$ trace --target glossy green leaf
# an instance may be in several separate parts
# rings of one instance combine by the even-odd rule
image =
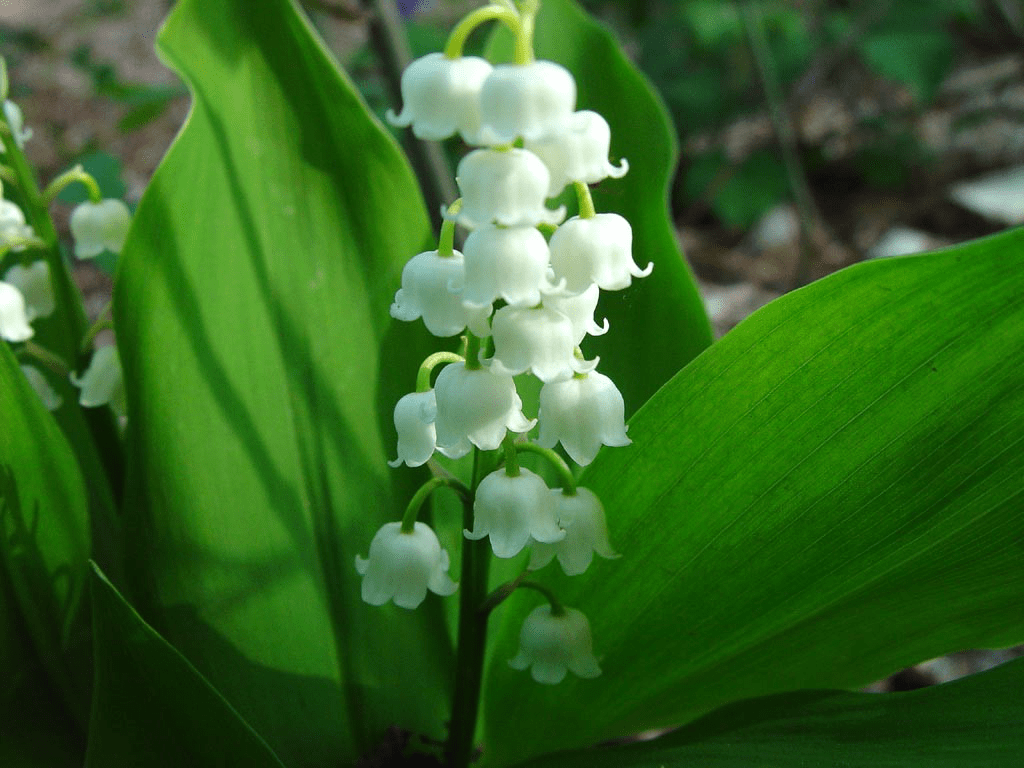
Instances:
[[[193,111],[140,202],[117,278],[116,317],[129,401],[130,473],[126,501],[140,612],[212,682],[290,766],[348,763],[393,723],[439,737],[446,714],[452,651],[437,597],[415,612],[362,604],[354,557],[365,552],[378,525],[399,518],[416,473],[390,469],[385,462],[395,451],[391,412],[400,394],[412,390],[427,335],[420,327],[392,328],[388,310],[405,261],[429,243],[429,226],[414,178],[392,139],[371,116],[294,5],[286,0],[182,0],[159,35],[159,50],[194,93]]]
[[[90,546],[86,491],[76,460],[67,440],[32,388],[6,343],[0,345],[0,413],[5,415],[0,437],[0,577],[13,598],[5,610],[20,629],[10,631],[29,637],[34,656],[69,713],[84,728],[87,713],[91,677],[88,642],[88,612],[83,598]],[[19,669],[10,669],[12,683],[16,685]]]
[[[1024,494],[1024,229],[933,254],[860,264],[786,296],[757,312],[673,379],[630,421],[631,448],[603,451],[582,478],[603,499],[620,560],[597,562],[585,575],[568,580],[551,567],[538,573],[570,605],[588,614],[605,674],[594,681],[570,680],[553,689],[532,685],[502,664],[516,652],[516,622],[509,618],[501,624],[488,694],[487,742],[502,762],[690,720],[729,701],[803,688],[859,686],[911,663],[960,648],[1009,645],[1024,639]],[[501,609],[523,615],[537,600],[517,596]]]
[[[198,671],[139,616],[98,569],[94,569],[91,586],[96,675],[85,768],[121,768],[125,766],[213,768],[284,768],[278,758]]]
[[[597,212],[616,212],[629,220],[634,233],[633,255],[641,267],[653,261],[654,272],[623,291],[602,293],[597,316],[607,316],[611,329],[607,335],[585,341],[585,353],[602,357],[600,370],[616,382],[623,394],[629,414],[641,406],[663,383],[711,343],[710,327],[692,275],[678,248],[667,204],[668,191],[678,156],[676,137],[662,102],[638,70],[629,62],[609,31],[591,19],[571,0],[544,0],[536,22],[535,47],[537,58],[553,60],[568,68],[576,79],[578,91],[577,108],[596,111],[606,118],[612,131],[611,158],[627,158],[631,170],[621,179],[607,179],[592,191]],[[496,31],[489,56],[508,60],[509,36],[503,28]]]
[[[795,766],[839,766],[847,768],[1016,768],[1024,751],[1024,704],[1019,693],[1024,687],[1024,660],[1017,660],[972,677],[907,693],[883,694],[812,691],[767,697],[730,705],[686,727],[653,741],[575,753],[565,753],[529,762],[527,768],[733,768],[791,768]]]

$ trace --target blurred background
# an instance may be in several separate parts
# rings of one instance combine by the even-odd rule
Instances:
[[[787,291],[852,263],[942,247],[1024,223],[1024,0],[583,0],[585,7],[606,23],[657,89],[676,125],[681,155],[671,200],[678,238],[699,281],[716,332],[721,335],[756,308]],[[45,181],[79,161],[99,180],[105,194],[136,203],[188,111],[187,91],[153,54],[156,31],[173,3],[169,0],[0,0],[0,51],[9,64],[12,97],[34,134],[25,149]],[[398,76],[408,58],[441,49],[451,23],[480,2],[452,0],[302,0],[312,21],[379,116],[392,104]],[[879,690],[914,688],[988,667],[1020,651],[962,653],[906,671],[874,686]],[[75,273],[93,315],[109,300],[111,264],[79,264]],[[452,159],[399,135],[419,169]],[[61,196],[57,219],[62,225],[82,192],[70,188]]]

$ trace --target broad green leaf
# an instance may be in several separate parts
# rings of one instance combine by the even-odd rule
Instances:
[[[949,32],[942,28],[923,28],[882,30],[868,36],[859,43],[859,49],[869,67],[877,73],[906,85],[917,100],[926,103],[932,100],[936,91],[949,70],[953,60],[954,44]]]
[[[1022,544],[1024,530],[1024,229],[933,254],[861,264],[788,295],[757,312],[673,379],[630,422],[631,448],[603,451],[581,479],[603,499],[620,560],[598,562],[584,575],[569,580],[550,567],[537,575],[590,617],[604,675],[593,681],[570,680],[553,689],[530,684],[502,663],[516,652],[516,622],[506,618],[498,635],[488,694],[487,744],[502,762],[663,726],[678,725],[732,700],[806,688],[858,686],[915,662],[961,648],[1011,645],[1024,639]],[[537,602],[519,595],[500,608],[521,616]]]
[[[1,590],[10,590],[11,602],[5,601],[5,611],[31,641],[32,653],[72,717],[84,728],[87,716],[91,675],[89,664],[88,612],[83,599],[90,547],[86,489],[73,453],[63,434],[30,385],[6,343],[0,344],[0,413],[5,415],[0,437],[0,574]],[[14,685],[19,673],[16,668],[9,670]]]
[[[126,766],[212,768],[259,768],[283,765],[273,752],[209,682],[191,664],[139,616],[98,569],[94,569],[91,583],[96,676],[85,768],[122,768]]]
[[[627,158],[631,170],[621,179],[607,179],[592,191],[597,212],[615,212],[628,219],[634,232],[633,253],[639,266],[654,262],[654,272],[623,291],[602,293],[597,316],[607,315],[611,330],[605,336],[585,341],[585,353],[602,357],[600,370],[614,380],[624,395],[628,414],[637,409],[667,380],[711,343],[710,327],[692,275],[678,248],[667,205],[667,194],[678,156],[676,137],[662,102],[637,69],[628,61],[608,30],[594,22],[571,0],[544,0],[537,18],[535,45],[537,58],[553,60],[568,68],[576,78],[578,92],[577,107],[602,113],[612,129],[611,158]],[[508,59],[509,35],[502,29],[495,31],[490,56]]]
[[[731,704],[686,727],[653,741],[574,753],[564,753],[528,762],[528,768],[689,768],[696,765],[705,768],[791,768],[795,766],[839,766],[851,768],[1015,768],[1024,752],[1024,705],[1019,694],[1024,686],[1024,660],[1017,660],[972,677],[907,693],[879,694],[815,691],[779,695]]]
[[[418,361],[428,352],[422,328],[391,328],[388,310],[405,261],[429,243],[429,224],[411,172],[392,139],[371,116],[294,5],[286,0],[181,0],[158,38],[159,51],[193,91],[193,112],[140,202],[115,289],[116,318],[128,392],[130,465],[126,503],[139,611],[203,673],[290,766],[349,763],[392,723],[440,737],[447,704],[452,650],[437,597],[416,611],[362,604],[354,562],[383,522],[399,518],[416,473],[390,469],[385,462],[395,453],[391,411],[399,396],[413,388]]]

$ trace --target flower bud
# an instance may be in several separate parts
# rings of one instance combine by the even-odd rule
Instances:
[[[412,532],[404,533],[399,522],[387,523],[378,530],[370,545],[368,559],[356,555],[355,564],[357,572],[363,576],[361,595],[363,600],[372,605],[382,605],[391,600],[399,607],[414,609],[422,603],[428,590],[442,596],[452,595],[458,587],[447,574],[450,563],[448,553],[442,549],[435,533],[427,524],[417,521]]]
[[[125,415],[125,396],[121,363],[115,346],[109,345],[96,348],[88,367],[81,378],[72,373],[70,377],[72,383],[81,389],[79,403],[85,407],[94,407],[109,405],[120,417]]]
[[[402,321],[413,321],[422,317],[425,326],[431,334],[441,337],[449,337],[459,334],[468,326],[477,335],[488,335],[486,320],[492,312],[488,302],[487,306],[465,307],[457,290],[465,278],[464,255],[457,251],[451,256],[442,257],[437,250],[418,254],[410,259],[403,268],[402,286],[396,293],[390,312],[391,316]]]
[[[44,261],[37,261],[26,267],[16,263],[4,274],[4,281],[18,288],[26,302],[26,314],[29,322],[41,317],[47,317],[53,313],[56,307],[50,277],[48,264]]]
[[[532,306],[541,302],[541,289],[547,287],[547,273],[549,257],[547,242],[539,231],[532,227],[518,227],[502,228],[489,224],[474,230],[467,238],[464,246],[465,256],[465,284],[463,290],[463,301],[474,306],[490,306],[498,297],[514,306]]]
[[[557,229],[550,239],[551,265],[557,278],[566,280],[566,289],[577,294],[593,283],[605,290],[618,290],[630,286],[632,277],[646,277],[654,267],[650,262],[643,271],[634,263],[632,255],[632,230],[627,220],[615,213],[602,213],[589,218],[573,217]]]
[[[483,479],[477,489],[474,505],[474,531],[464,530],[464,536],[475,541],[489,535],[493,553],[500,558],[510,558],[519,554],[531,540],[546,543],[558,542],[565,537],[565,532],[559,528],[553,499],[547,486],[539,476],[526,469],[520,469],[517,476],[509,476],[504,469],[499,469]]]
[[[0,282],[0,337],[9,342],[22,342],[31,338],[34,332],[29,324],[25,299],[16,287],[5,282]]]
[[[442,369],[435,382],[437,414],[435,422],[438,450],[450,458],[459,458],[469,453],[473,444],[482,450],[494,450],[499,447],[508,430],[519,433],[528,432],[537,421],[527,419],[522,412],[522,402],[516,391],[514,380],[510,375],[499,373],[487,368],[467,369],[464,363],[452,363]]]
[[[460,161],[456,179],[464,202],[457,213],[444,212],[444,216],[470,229],[493,223],[508,227],[535,226],[541,223],[556,224],[565,216],[564,206],[554,211],[547,209],[544,202],[550,179],[548,169],[537,156],[525,150],[516,148],[502,151],[485,149],[473,150]]]
[[[69,226],[75,242],[74,254],[77,258],[86,259],[100,255],[105,250],[120,253],[130,225],[131,215],[127,207],[120,199],[104,199],[98,203],[86,202],[82,203],[75,208],[70,217]]]
[[[434,422],[436,415],[436,403],[434,390],[423,392],[411,393],[402,397],[395,406],[394,422],[398,436],[398,458],[387,463],[395,468],[403,463],[410,467],[420,466],[430,459],[436,449],[436,433]]]
[[[570,72],[562,66],[550,61],[535,61],[527,64],[503,64],[496,66],[484,82],[480,93],[481,119],[480,143],[488,145],[508,144],[519,138],[532,140],[563,131],[575,108],[576,84]]]
[[[569,183],[577,182],[595,184],[608,177],[620,178],[628,172],[629,164],[624,158],[617,168],[608,159],[610,144],[610,129],[603,116],[591,111],[580,111],[574,113],[569,120],[565,130],[536,140],[524,142],[524,147],[541,158],[549,170],[551,176],[548,197],[555,197]]]
[[[551,448],[559,441],[573,461],[582,466],[590,464],[602,445],[623,446],[630,444],[624,421],[624,402],[621,394],[609,378],[595,371],[562,381],[545,383],[540,392],[538,417],[540,429],[537,441],[541,446]]]
[[[565,573],[572,576],[584,573],[590,565],[594,552],[607,559],[618,557],[610,545],[603,506],[597,496],[587,488],[577,488],[576,493],[568,496],[560,489],[549,490],[553,497],[559,526],[566,531],[565,539],[554,543],[532,543],[531,548],[531,559],[528,568],[534,570],[544,567],[556,556]]]
[[[496,312],[492,322],[494,349],[491,367],[499,372],[515,375],[528,371],[544,382],[570,377],[575,373],[593,369],[597,361],[586,361],[576,358],[574,331],[572,321],[563,314],[546,306],[527,308],[506,306]]]
[[[426,140],[440,140],[448,138],[458,131],[468,143],[475,143],[480,127],[480,89],[492,69],[490,63],[480,57],[464,57],[449,59],[441,53],[431,53],[412,62],[404,71],[401,80],[403,108],[397,117],[390,109],[385,117],[394,125],[404,127],[411,125],[415,137]]]
[[[590,626],[586,618],[579,610],[564,607],[561,613],[555,615],[550,605],[544,604],[531,611],[524,621],[520,635],[520,651],[508,664],[514,669],[524,670],[529,667],[534,681],[545,684],[557,684],[565,678],[567,671],[571,671],[579,677],[588,679],[600,676],[601,670],[593,653]]]

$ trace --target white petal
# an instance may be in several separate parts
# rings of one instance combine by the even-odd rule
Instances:
[[[27,307],[27,314],[29,322],[39,317],[47,317],[52,314],[56,307],[50,277],[48,264],[44,261],[37,261],[26,267],[18,264],[11,267],[4,276],[4,281],[17,287],[24,297]]]
[[[460,161],[457,172],[457,181],[464,201],[458,213],[452,214],[445,212],[445,216],[470,229],[493,223],[508,227],[535,226],[542,223],[555,224],[561,221],[565,213],[564,206],[554,211],[547,209],[544,203],[550,179],[549,173],[543,162],[533,154],[523,149],[495,150],[480,149],[472,151]]]
[[[575,108],[576,86],[571,73],[562,66],[550,61],[536,61],[526,64],[504,64],[496,66],[484,83],[480,93],[482,127],[480,138],[481,143],[493,145],[508,144],[518,138],[531,140],[564,130]]]
[[[33,331],[28,322],[26,302],[20,291],[15,287],[5,282],[0,282],[0,337],[10,342],[24,342],[33,336]]]

